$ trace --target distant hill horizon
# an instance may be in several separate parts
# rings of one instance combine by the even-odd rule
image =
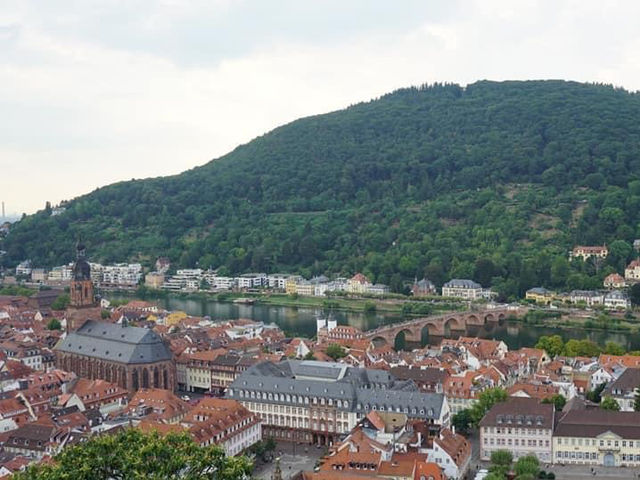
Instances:
[[[28,257],[43,267],[70,262],[76,237],[83,237],[95,262],[138,261],[150,266],[157,256],[169,256],[176,265],[221,268],[221,272],[233,274],[251,271],[284,271],[306,275],[366,273],[375,282],[390,284],[398,292],[415,277],[427,277],[439,285],[450,278],[470,278],[497,289],[503,298],[517,297],[533,285],[555,288],[596,288],[606,273],[619,272],[635,254],[630,245],[640,234],[640,97],[635,93],[605,85],[551,80],[497,82],[481,81],[467,85],[438,84],[407,88],[335,112],[303,118],[277,128],[204,165],[173,176],[114,183],[69,201],[61,215],[42,210],[17,222],[0,247],[8,252],[2,260],[8,267]],[[604,265],[569,263],[566,252],[575,244],[609,244],[611,253]]]

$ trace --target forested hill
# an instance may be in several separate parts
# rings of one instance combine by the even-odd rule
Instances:
[[[496,82],[481,81],[468,86],[438,85],[404,89],[344,110],[294,121],[254,140],[223,157],[176,176],[124,182],[105,187],[69,202],[64,214],[53,216],[46,209],[17,223],[4,243],[6,264],[30,258],[38,265],[55,265],[71,260],[75,239],[80,233],[93,260],[106,262],[136,260],[150,264],[157,255],[168,255],[179,266],[221,267],[231,273],[250,271],[349,274],[360,271],[399,290],[403,282],[424,275],[439,284],[451,277],[471,277],[510,296],[537,285],[559,288],[593,287],[613,268],[620,270],[632,255],[631,242],[640,236],[640,95],[607,86],[558,81]],[[565,253],[575,243],[609,245],[613,255],[595,276],[590,265],[568,265]]]

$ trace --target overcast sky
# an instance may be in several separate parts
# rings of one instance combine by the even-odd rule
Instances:
[[[57,203],[119,180],[173,174],[204,163],[284,123],[303,116],[335,110],[405,86],[442,80],[466,84],[481,79],[541,79],[554,78],[612,83],[633,90],[640,90],[640,1],[415,0],[204,0],[200,1],[84,0],[0,1],[0,199],[6,202],[8,212],[30,213],[43,207],[46,200]]]

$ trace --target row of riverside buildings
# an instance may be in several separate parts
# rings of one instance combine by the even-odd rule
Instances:
[[[271,289],[287,293],[308,296],[324,296],[329,292],[337,291],[355,294],[383,295],[390,292],[389,287],[382,284],[374,284],[365,276],[359,273],[350,278],[339,278],[331,280],[324,276],[317,276],[308,281],[299,275],[283,274],[249,273],[235,277],[221,276],[212,270],[192,269],[179,269],[175,275],[166,278],[160,274],[153,272],[146,277],[146,285],[152,288],[161,288],[172,291],[186,291],[209,290],[219,291],[238,290],[246,291],[251,290]]]
[[[525,298],[539,304],[549,305],[555,302],[562,303],[568,303],[576,305],[584,305],[588,307],[601,306],[608,310],[626,310],[631,308],[631,303],[627,294],[621,290],[600,291],[594,290],[576,290],[566,293],[557,293],[542,287],[536,287],[526,291]]]
[[[141,264],[137,263],[132,264],[124,263],[120,263],[112,265],[103,265],[96,263],[91,263],[91,277],[96,287],[106,289],[135,289],[143,278],[143,269]],[[31,260],[26,260],[17,265],[15,272],[17,277],[26,278],[32,282],[54,286],[60,286],[67,285],[71,282],[73,275],[73,263],[66,265],[54,267],[48,271],[46,269],[33,267]]]

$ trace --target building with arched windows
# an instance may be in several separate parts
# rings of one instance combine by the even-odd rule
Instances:
[[[175,365],[172,353],[159,335],[149,329],[92,320],[88,320],[78,329],[70,333],[55,346],[57,368],[73,372],[79,376],[91,379],[101,379],[114,383],[132,392],[142,388],[158,388],[175,390]]]

